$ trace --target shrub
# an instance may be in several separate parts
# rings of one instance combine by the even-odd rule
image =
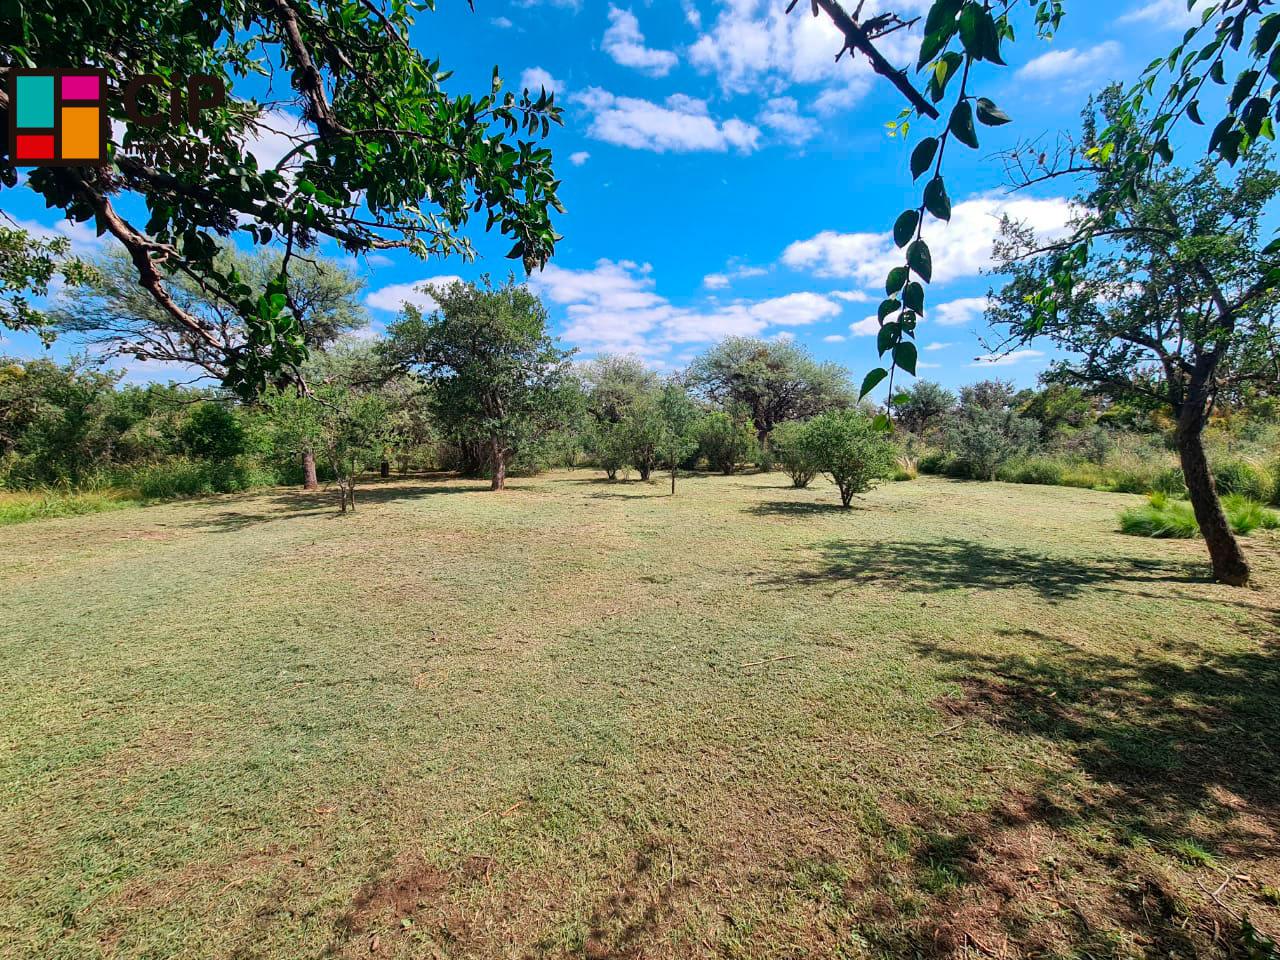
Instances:
[[[711,468],[727,475],[734,473],[739,465],[751,459],[757,445],[754,432],[747,420],[736,420],[727,413],[717,411],[707,415],[699,425],[698,436],[700,450]]]
[[[1222,503],[1233,531],[1239,535],[1246,536],[1258,529],[1272,530],[1280,528],[1280,514],[1268,509],[1256,501],[1239,494],[1230,494],[1222,497]]]
[[[1061,485],[1063,481],[1064,467],[1058,462],[1045,458],[1033,458],[1012,463],[1001,469],[998,475],[1000,480],[1017,483],[1047,485]]]
[[[1155,476],[1152,485],[1153,491],[1172,496],[1183,496],[1186,492],[1184,476],[1180,467],[1171,467],[1162,471]]]
[[[138,468],[126,475],[125,484],[136,489],[141,496],[147,499],[166,499],[242,491],[275,483],[277,479],[275,475],[242,459],[215,462],[183,460],[179,459]]]
[[[796,422],[788,422],[778,426],[772,433],[771,442],[773,457],[790,479],[794,488],[805,488],[819,471],[819,466],[815,460],[811,449],[805,442],[806,425]]]
[[[904,482],[916,480],[918,476],[918,467],[917,458],[911,456],[903,455],[897,458],[892,480],[896,482]]]
[[[947,444],[966,475],[974,479],[994,480],[1003,465],[1030,449],[1036,442],[1038,428],[1035,422],[1019,416],[1011,409],[966,402],[947,434]]]
[[[896,464],[896,450],[886,436],[875,428],[871,419],[856,409],[823,414],[810,422],[805,432],[806,443],[810,448],[813,458],[839,488],[842,506],[849,508],[853,495],[869,490],[874,483],[892,477]]]
[[[1247,461],[1237,459],[1224,461],[1215,465],[1213,470],[1215,482],[1220,495],[1238,494],[1256,501],[1267,501],[1272,493],[1270,481],[1265,472],[1257,466]]]

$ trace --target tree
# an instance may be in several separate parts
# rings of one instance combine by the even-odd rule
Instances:
[[[71,334],[94,347],[104,362],[124,357],[189,365],[220,381],[226,379],[229,359],[244,349],[252,332],[238,311],[191,276],[179,274],[169,282],[169,293],[188,316],[199,318],[208,336],[200,341],[188,336],[186,328],[137,284],[128,256],[114,251],[90,262],[78,286],[64,289],[48,316],[48,329],[58,334]],[[285,295],[308,352],[328,345],[344,333],[366,326],[369,319],[359,299],[365,282],[349,270],[323,258],[298,260],[287,273]],[[214,259],[223,274],[237,273],[252,290],[267,291],[284,269],[282,253],[262,251],[249,255],[228,247]],[[310,446],[302,449],[305,488],[316,489],[315,456]]]
[[[804,419],[832,409],[843,408],[852,402],[846,370],[835,363],[818,363],[801,347],[789,342],[733,337],[721,342],[696,359],[688,371],[688,383],[713,403],[723,406],[738,405],[745,408],[753,423],[764,457],[768,461],[768,438],[777,424],[789,420]]]
[[[619,426],[626,460],[636,468],[642,481],[649,482],[653,470],[660,464],[664,434],[664,426],[659,393],[652,392],[640,396],[627,408],[624,418]]]
[[[794,421],[778,425],[773,435],[774,454],[792,483],[796,489],[806,488],[812,480],[821,470],[813,446],[806,441],[807,424]]]
[[[109,166],[35,167],[24,182],[74,222],[92,221],[127,251],[141,285],[192,343],[224,355],[225,384],[246,395],[262,389],[279,374],[295,375],[307,352],[299,321],[284,292],[295,255],[328,236],[350,254],[400,247],[418,256],[473,253],[462,231],[476,213],[514,241],[509,255],[531,270],[548,259],[557,240],[549,212],[560,209],[549,151],[536,145],[562,113],[548,92],[506,93],[496,70],[488,93],[451,96],[442,89],[449,71],[417,52],[407,40],[415,15],[432,4],[418,0],[104,0],[68,11],[64,0],[28,0],[0,8],[0,64],[64,64],[68,56],[106,71],[105,108],[125,133],[108,146]],[[147,111],[186,95],[179,78],[212,76],[229,90],[225,100],[192,112],[186,119],[152,126],[127,121],[122,91],[134,77],[158,77],[145,99]],[[171,283],[178,275],[188,276],[240,317],[249,332],[242,348],[230,351],[172,294]],[[281,271],[269,290],[257,291],[235,270],[222,269],[217,257],[234,233],[261,246],[277,244],[284,250]],[[265,169],[253,152],[254,137],[281,125],[292,148],[273,166]],[[237,96],[232,81],[245,78],[273,92],[273,108]],[[150,219],[139,227],[118,201],[132,194],[142,199]],[[13,188],[19,179],[6,153],[0,156],[0,185]],[[9,126],[8,90],[0,91],[0,123]]]
[[[895,405],[899,424],[909,431],[922,438],[956,407],[956,395],[934,381],[922,380],[916,382],[900,396]]]
[[[733,411],[739,415],[721,411],[713,411],[702,418],[698,428],[699,445],[710,467],[726,475],[732,475],[742,463],[747,460],[756,442],[749,420],[741,411]]]
[[[677,477],[680,464],[696,450],[698,443],[695,431],[699,415],[699,411],[680,382],[673,378],[663,385],[658,401],[658,407],[662,425],[662,434],[659,446],[661,457],[666,463],[670,473],[671,495],[675,495]]]
[[[483,442],[488,450],[492,490],[504,490],[509,462],[515,453],[542,440],[571,421],[577,390],[570,371],[571,350],[563,350],[546,331],[546,309],[538,298],[513,278],[497,288],[485,276],[479,284],[457,282],[430,290],[440,307],[428,317],[409,303],[390,329],[384,353],[393,365],[420,371],[432,386],[432,410],[444,429],[461,442]]]
[[[308,387],[305,392],[293,385],[271,390],[263,396],[263,402],[273,424],[277,445],[316,450],[324,457],[338,484],[340,513],[355,511],[357,481],[362,472],[379,459],[391,438],[392,406],[387,395],[376,388],[377,377],[372,375],[381,359],[368,344],[347,344],[326,353],[314,354],[304,371]]]
[[[851,409],[823,414],[806,423],[804,439],[813,459],[839,489],[842,507],[849,508],[854,495],[866,492],[878,481],[886,480],[894,474],[896,449],[883,432],[876,427],[872,419],[860,410]]]
[[[615,479],[618,470],[630,462],[630,447],[637,438],[636,424],[629,422],[633,408],[645,398],[650,397],[658,390],[658,376],[635,357],[604,354],[582,366],[582,379],[586,394],[586,410],[588,418],[587,438],[591,452],[610,480]],[[642,467],[642,478],[648,479],[648,471]],[[646,461],[650,470],[653,463]]]
[[[1011,383],[997,380],[988,380],[962,388],[959,408],[946,434],[946,444],[962,463],[968,476],[976,479],[995,480],[1000,467],[1033,445],[1038,433],[1036,423],[1019,415],[1014,400],[1015,392]]]
[[[92,268],[81,259],[70,255],[70,241],[64,237],[42,238],[33,237],[1,210],[0,216],[12,226],[0,225],[0,326],[17,331],[30,331],[38,333],[47,345],[54,337],[46,314],[32,305],[31,299],[47,297],[52,282],[59,280],[72,285],[87,281],[93,274]]]
[[[1082,211],[1063,240],[1040,242],[1028,227],[1006,223],[998,250],[1001,272],[1010,279],[989,315],[1007,335],[1002,345],[1011,348],[1043,336],[1072,354],[1052,366],[1054,379],[1100,390],[1121,401],[1157,401],[1176,418],[1175,438],[1191,502],[1211,558],[1215,578],[1239,586],[1249,580],[1249,568],[1222,510],[1204,449],[1203,432],[1218,395],[1243,383],[1276,381],[1279,373],[1276,282],[1280,279],[1280,247],[1259,245],[1258,234],[1266,206],[1280,191],[1280,174],[1268,168],[1269,154],[1255,149],[1230,178],[1222,178],[1207,160],[1191,170],[1163,166],[1146,179],[1133,204],[1109,209],[1105,216]],[[1103,166],[1089,170],[1078,200],[1088,212],[1096,198],[1107,199],[1127,172]],[[1114,88],[1102,100],[1103,114],[1117,124],[1123,117]],[[1095,141],[1087,114],[1085,143]]]

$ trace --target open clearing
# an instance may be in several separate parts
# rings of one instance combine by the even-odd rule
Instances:
[[[518,481],[496,496],[481,483],[429,477],[365,488],[357,516],[339,518],[330,500],[280,491],[0,528],[0,957],[397,957],[1236,956],[1243,914],[1273,936],[1280,932],[1280,537],[1264,533],[1245,541],[1262,586],[1243,592],[1208,582],[1203,544],[1130,538],[1116,532],[1116,511],[1138,498],[1071,489],[922,480],[883,487],[843,513],[829,484],[794,492],[780,475],[683,479],[674,499],[658,484],[608,484],[583,470]]]

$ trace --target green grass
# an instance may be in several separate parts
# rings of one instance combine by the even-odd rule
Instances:
[[[138,505],[138,500],[127,491],[89,492],[65,492],[54,490],[40,490],[28,492],[0,492],[0,526],[22,523],[33,520],[75,516],[110,511]]]
[[[1200,531],[1191,504],[1184,500],[1173,499],[1162,493],[1155,493],[1148,497],[1147,503],[1127,508],[1120,513],[1120,529],[1126,534],[1158,538],[1190,539],[1200,537]],[[1280,515],[1256,502],[1239,494],[1230,494],[1222,497],[1223,510],[1234,533],[1246,537],[1257,530],[1274,530],[1280,527]]]
[[[662,484],[606,484],[581,471],[516,481],[500,496],[473,482],[434,478],[367,486],[355,517],[339,518],[330,500],[280,490],[23,524],[0,530],[0,957],[12,958],[823,957],[969,956],[1051,957],[1236,956],[1241,915],[1266,935],[1280,929],[1280,765],[1273,739],[1280,722],[1280,537],[1259,532],[1247,544],[1259,587],[1242,591],[1209,583],[1202,543],[1123,537],[1113,517],[1132,497],[1066,488],[937,480],[882,485],[845,512],[825,480],[795,491],[781,474],[683,479],[673,499]]]

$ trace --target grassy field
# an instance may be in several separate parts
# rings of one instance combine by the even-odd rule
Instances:
[[[583,471],[517,481],[499,496],[474,482],[427,478],[367,488],[356,517],[339,518],[330,500],[281,491],[26,523],[0,530],[0,956],[29,958],[680,957],[1225,957],[1246,955],[1249,928],[1280,935],[1280,535],[1260,532],[1246,542],[1261,586],[1240,591],[1207,582],[1203,545],[1121,536],[1116,513],[1139,498],[1063,488],[925,480],[883,487],[846,512],[827,483],[794,492],[780,475],[687,479],[673,499],[662,484],[608,484]]]

